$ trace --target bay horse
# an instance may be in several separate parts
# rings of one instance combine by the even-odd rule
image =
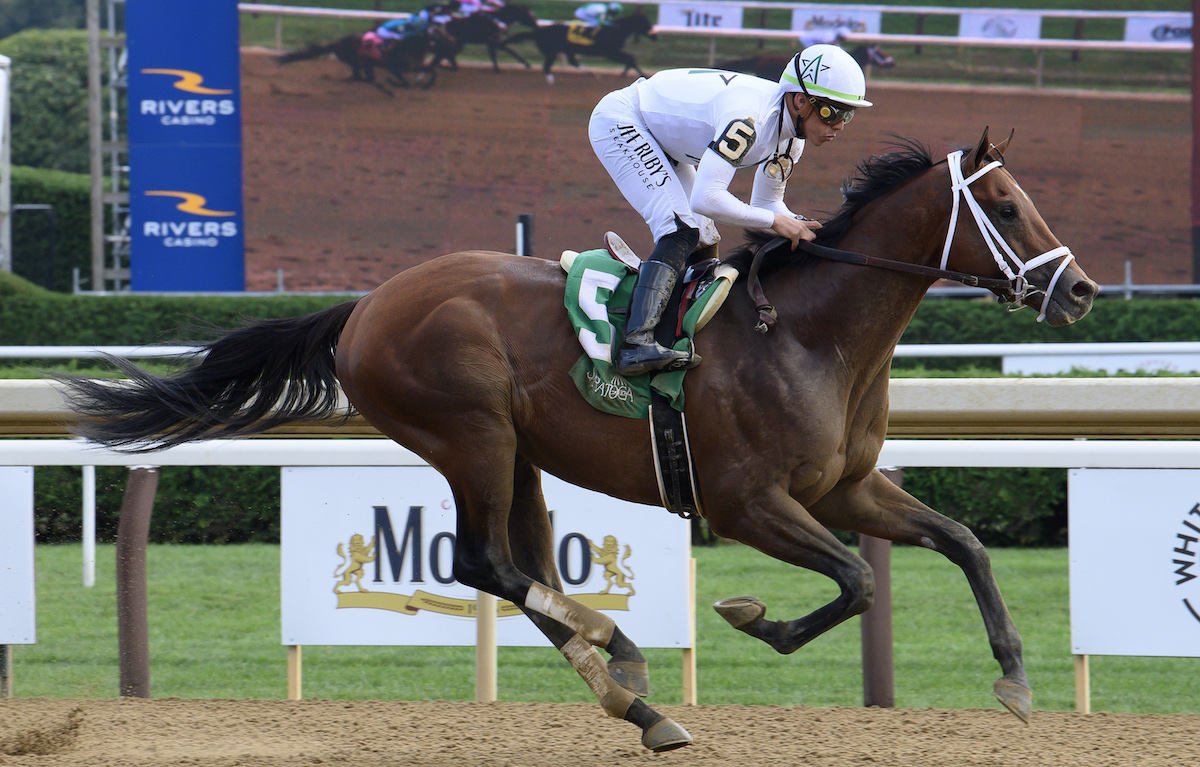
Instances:
[[[864,264],[797,256],[783,239],[759,235],[761,291],[771,294],[777,316],[769,333],[754,329],[761,317],[751,301],[731,299],[697,337],[705,362],[685,377],[688,424],[701,506],[713,532],[834,580],[841,593],[798,620],[766,620],[764,604],[752,596],[723,599],[713,606],[732,626],[788,654],[872,605],[875,578],[869,565],[829,531],[845,530],[932,549],[961,567],[973,591],[1002,674],[993,691],[1005,706],[1028,722],[1032,699],[1019,638],[979,541],[965,526],[940,515],[885,478],[876,465],[887,431],[890,362],[896,345],[929,287],[941,276],[990,287],[1003,301],[1036,308],[1052,327],[1070,324],[1088,313],[1097,290],[1002,163],[1010,138],[993,147],[985,130],[977,145],[936,162],[923,144],[900,138],[893,151],[864,160],[843,187],[845,202],[820,232],[820,243],[869,260]],[[516,603],[585,679],[606,713],[641,727],[643,746],[659,752],[691,743],[687,730],[640,700],[649,691],[646,658],[611,618],[563,595],[540,472],[632,502],[661,505],[647,424],[594,410],[579,394],[568,371],[582,352],[562,305],[566,276],[554,261],[469,250],[444,256],[403,271],[365,297],[305,316],[256,322],[212,341],[199,365],[162,378],[115,358],[131,380],[122,383],[69,376],[60,379],[80,433],[106,446],[141,452],[197,440],[253,434],[292,421],[339,415],[339,384],[354,409],[380,432],[415,452],[445,476],[453,492],[458,523],[453,573],[457,581]],[[729,258],[744,262],[751,251],[744,248]]]
[[[486,45],[495,72],[499,72],[497,50],[503,50],[527,68],[531,65],[503,39],[506,27],[519,24],[537,29],[537,17],[529,7],[515,4],[507,4],[494,11],[486,10],[478,11],[467,16],[452,18],[444,24],[447,33],[454,41],[449,50],[438,50],[432,63],[436,65],[445,62],[451,70],[457,70],[457,56],[466,44]]]
[[[626,40],[631,36],[639,37],[644,35],[653,40],[657,39],[652,22],[641,12],[619,17],[610,24],[598,27],[591,45],[583,45],[572,42],[568,39],[569,23],[554,23],[537,26],[534,30],[516,34],[506,39],[505,43],[510,44],[532,39],[543,56],[543,69],[548,81],[553,82],[552,67],[559,56],[564,55],[573,67],[580,68],[578,55],[601,56],[624,65],[622,76],[633,70],[641,77],[647,76],[638,66],[634,57],[623,50]]]
[[[434,59],[452,49],[453,43],[443,29],[431,28],[428,32],[393,41],[382,48],[381,58],[373,58],[364,48],[364,34],[347,35],[334,42],[323,45],[312,44],[300,50],[286,53],[276,57],[277,64],[283,65],[331,54],[351,68],[350,80],[366,82],[391,95],[389,90],[375,80],[375,67],[382,68],[392,76],[394,85],[405,88],[412,87],[404,73],[413,71],[418,88],[425,89],[432,87],[436,80],[436,70],[432,62],[426,62],[426,56],[432,51]]]

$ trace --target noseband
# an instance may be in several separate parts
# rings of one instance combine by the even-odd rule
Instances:
[[[999,296],[1002,302],[1012,302],[1016,304],[1009,310],[1014,311],[1024,307],[1023,300],[1040,292],[1044,295],[1037,318],[1038,322],[1044,321],[1049,300],[1062,273],[1074,258],[1069,248],[1064,246],[1052,249],[1026,262],[1022,262],[1005,241],[969,190],[969,185],[993,169],[1003,165],[1002,161],[996,160],[987,164],[968,177],[962,176],[961,161],[963,150],[948,154],[947,161],[952,183],[953,203],[949,225],[940,265],[942,270],[946,268],[959,213],[959,192],[966,202],[976,222],[982,237],[988,246],[999,269],[1008,279],[1011,287]],[[1044,291],[1034,287],[1025,279],[1028,272],[1059,257],[1063,259]],[[1011,267],[1017,267],[1015,275]]]

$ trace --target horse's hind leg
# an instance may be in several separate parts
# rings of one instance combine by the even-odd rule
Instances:
[[[632,722],[643,730],[642,745],[659,752],[690,744],[691,738],[682,727],[643,704],[633,692],[614,681],[595,647],[607,648],[618,661],[645,663],[641,654],[609,617],[580,604],[519,570],[514,557],[518,555],[542,575],[553,572],[552,548],[548,517],[536,470],[516,454],[516,436],[510,423],[485,425],[478,418],[462,433],[456,432],[454,444],[475,445],[470,461],[438,462],[454,492],[458,514],[454,569],[455,578],[464,585],[483,590],[520,606],[546,634],[587,683],[608,715]],[[548,580],[559,586],[556,575]]]
[[[834,528],[851,530],[876,537],[923,547],[940,552],[962,569],[969,583],[981,612],[994,656],[1001,665],[1003,677],[995,683],[994,694],[1007,708],[1027,723],[1031,714],[1032,695],[1022,657],[1022,642],[996,583],[986,550],[967,527],[938,513],[895,485],[878,471],[874,471],[861,482],[837,488],[820,501],[813,511],[821,521]]]
[[[508,535],[517,568],[541,584],[561,593],[563,589],[554,562],[552,532],[547,509],[541,489],[539,470],[518,456],[516,466],[513,504],[509,519]],[[612,656],[607,665],[609,674],[619,685],[644,698],[649,692],[647,662],[637,646],[614,625],[612,637],[605,648]],[[543,615],[525,608],[527,614],[559,649],[566,640],[577,632]],[[546,621],[565,632],[556,637],[545,626]]]

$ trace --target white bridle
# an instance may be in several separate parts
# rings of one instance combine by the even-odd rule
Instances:
[[[961,159],[964,151],[960,150],[948,154],[947,161],[952,183],[953,205],[946,239],[941,260],[941,269],[946,269],[959,211],[959,191],[973,215],[982,236],[992,253],[995,261],[1001,271],[1013,284],[1016,304],[1013,310],[1022,308],[1020,301],[1030,293],[1038,291],[1026,279],[1026,273],[1056,258],[1064,258],[1046,287],[1037,322],[1045,320],[1047,306],[1060,276],[1074,257],[1069,248],[1065,246],[1057,247],[1038,256],[1026,263],[1021,261],[1004,240],[969,190],[969,185],[993,169],[1002,166],[1002,161],[992,161],[967,178],[962,176]],[[1009,263],[1018,270],[1013,273]]]

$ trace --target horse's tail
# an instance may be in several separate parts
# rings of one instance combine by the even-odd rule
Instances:
[[[231,331],[201,349],[208,351],[200,364],[174,375],[159,378],[125,359],[109,357],[131,380],[117,381],[58,375],[68,405],[81,418],[74,431],[102,445],[139,453],[202,439],[255,434],[293,421],[326,419],[338,413],[340,402],[334,355],[338,339],[357,302],[353,300],[307,316],[262,321]]]
[[[333,53],[341,43],[341,40],[327,45],[321,46],[311,44],[305,48],[297,51],[293,51],[274,57],[278,65],[285,65],[293,62],[313,59],[326,54]]]

